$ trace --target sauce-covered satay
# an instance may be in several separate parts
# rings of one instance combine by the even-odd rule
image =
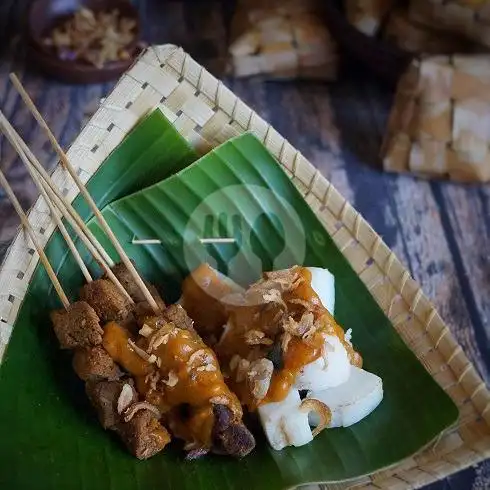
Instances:
[[[321,287],[317,287],[319,270],[296,266],[290,269],[265,273],[262,279],[248,288],[244,293],[221,297],[220,301],[227,314],[227,321],[222,335],[215,349],[230,388],[237,394],[241,402],[251,411],[257,411],[269,441],[274,448],[279,449],[287,445],[301,445],[307,443],[322,429],[330,424],[330,414],[328,408],[318,401],[301,401],[299,390],[315,389],[321,390],[342,384],[349,378],[351,365],[360,366],[362,359],[352,346],[349,338],[335,321],[327,306],[334,310],[333,278],[326,270]],[[308,412],[313,410],[319,413],[319,426],[314,432],[309,427]],[[189,296],[184,289],[183,301],[188,302],[197,295]],[[206,284],[203,274],[207,269],[201,268],[201,284]],[[209,280],[217,281],[216,276]]]
[[[101,326],[98,315],[90,305],[82,300],[68,306],[65,310],[53,311],[51,315],[55,333],[62,349],[74,350],[73,367],[78,376],[86,383],[86,391],[92,404],[97,411],[102,426],[118,433],[130,452],[140,459],[146,459],[161,451],[170,441],[170,433],[159,423],[160,415],[158,409],[145,402],[141,402],[134,387],[134,379],[124,374],[113,358],[103,347],[104,330]]]
[[[150,403],[160,410],[174,436],[183,439],[190,458],[210,452],[242,457],[249,453],[255,445],[254,438],[242,422],[242,409],[239,400],[226,384],[222,374],[215,354],[203,341],[195,331],[184,309],[179,305],[172,305],[165,310],[161,316],[147,316],[140,320],[141,328],[139,337],[132,336],[128,330],[113,321],[105,327],[103,344],[110,356],[134,376],[137,391]]]
[[[223,332],[223,328],[227,321],[228,317],[227,304],[222,300],[231,294],[243,292],[242,288],[231,280],[205,263],[203,263],[187,276],[182,285],[182,295],[179,302],[194,321],[196,329],[207,345],[214,346],[220,338]]]
[[[34,232],[28,219],[6,178],[0,170],[0,183],[4,188],[34,245],[65,310],[52,313],[52,322],[61,347],[75,351],[73,365],[80,377],[86,381],[87,392],[100,417],[103,412],[111,416],[102,425],[117,432],[133,454],[142,459],[149,457],[158,452],[171,440],[169,434],[159,422],[160,415],[157,409],[146,402],[139,402],[131,379],[122,377],[122,373],[101,345],[103,331],[99,320],[126,317],[129,309],[128,305],[134,302],[110,269],[112,260],[56,186],[35,156],[4,116],[0,114],[2,121],[2,128],[24,163],[46,202],[52,216],[90,287],[85,291],[87,300],[71,304]],[[151,309],[157,315],[159,307],[102,215],[90,194],[22,85],[13,74],[12,81],[38,122],[47,134],[65,167],[71,175],[117,252],[121,260],[131,272],[133,279],[141,290]],[[58,211],[65,217],[81,240],[113,283],[94,281],[70,235],[59,216]],[[127,301],[122,301],[106,284],[116,284],[119,294]],[[41,178],[33,171],[34,167],[41,174]],[[110,386],[110,390],[103,389],[102,384]]]

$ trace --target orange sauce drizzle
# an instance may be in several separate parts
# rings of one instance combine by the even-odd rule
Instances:
[[[145,376],[150,373],[153,369],[152,365],[147,362],[143,359],[129,346],[128,341],[133,340],[128,330],[121,326],[115,322],[110,322],[104,327],[103,346],[115,362],[122,366],[124,369],[134,376]]]
[[[335,335],[340,339],[347,351],[352,364],[362,367],[362,358],[345,339],[345,332],[336,322],[333,317],[322,304],[318,296],[311,286],[311,272],[303,267],[298,267],[294,270],[304,280],[293,290],[282,295],[288,306],[288,314],[298,320],[304,310],[304,305],[289,302],[289,300],[300,300],[308,302],[314,314],[314,319],[320,321],[321,326],[314,335],[307,342],[297,337],[292,337],[287,346],[286,351],[282,353],[282,368],[274,370],[267,396],[260,403],[276,402],[284,399],[290,390],[302,368],[320,357],[322,353],[325,335]],[[261,331],[266,335],[270,333],[274,341],[274,332],[270,332],[273,319],[280,309],[279,305],[272,308],[262,305],[253,305],[233,308],[230,314],[230,323],[234,326],[224,337],[216,348],[218,356],[224,367],[228,365],[235,354],[246,359],[254,356],[253,351],[256,347],[247,344],[245,340],[245,334],[251,330]],[[237,382],[232,374],[228,383],[238,395],[243,404],[247,405],[250,410],[256,409],[258,403],[251,394],[246,381]]]
[[[225,305],[220,301],[224,296],[232,292],[231,286],[218,276],[217,272],[204,262],[196,269],[187,276],[182,285],[182,305],[189,315],[195,321],[195,327],[199,334],[204,337],[213,336],[218,339],[227,320],[227,313]]]
[[[194,333],[168,324],[169,335],[165,343],[160,344],[153,352],[161,361],[161,368],[149,363],[136,354],[128,343],[130,336],[127,330],[112,321],[105,328],[103,345],[114,360],[135,377],[137,391],[147,400],[169,416],[176,435],[188,441],[194,441],[206,447],[211,446],[211,434],[214,422],[212,406],[216,401],[229,407],[238,419],[242,417],[242,409],[238,399],[225,383],[215,353]],[[152,389],[149,375],[158,369],[162,380],[168,380],[169,384],[160,382],[157,389]],[[171,410],[184,404],[189,406],[189,417],[182,421],[178,413]],[[167,324],[158,318],[146,318],[145,323],[156,330]],[[145,350],[148,346],[148,339],[140,339],[137,345]],[[175,384],[170,381],[174,376],[177,380]],[[205,369],[199,367],[212,366]],[[191,359],[194,353],[198,354]]]

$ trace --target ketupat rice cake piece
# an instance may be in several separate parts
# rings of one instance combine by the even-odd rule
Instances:
[[[348,427],[358,422],[370,414],[381,402],[383,398],[383,387],[381,378],[373,374],[353,366],[351,371],[351,375],[348,381],[338,386],[321,391],[311,391],[307,393],[307,398],[321,401],[329,407],[332,417],[329,423],[328,427]],[[311,412],[309,416],[310,424],[316,426],[319,422],[318,414]]]

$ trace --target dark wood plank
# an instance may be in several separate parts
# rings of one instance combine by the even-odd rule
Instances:
[[[432,300],[465,351],[477,366],[481,373],[489,380],[489,365],[484,344],[479,345],[480,335],[480,315],[474,312],[474,306],[470,298],[478,294],[477,289],[472,289],[458,263],[461,259],[461,254],[453,245],[455,231],[446,218],[446,201],[439,198],[439,191],[454,186],[446,182],[432,182],[416,179],[410,176],[392,176],[393,186],[392,193],[400,218],[400,226],[410,258],[411,273],[421,284],[425,291]],[[371,84],[369,94],[372,101],[373,115],[378,122],[379,140],[384,131],[389,104],[383,104],[387,96],[381,91],[379,85]]]

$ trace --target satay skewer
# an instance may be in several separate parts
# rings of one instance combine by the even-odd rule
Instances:
[[[70,303],[47,257],[41,245],[40,245],[35,233],[22,207],[8,181],[2,171],[0,171],[0,183],[18,215],[24,228],[31,239],[42,263],[65,309],[69,307]]]
[[[10,73],[10,77],[15,87],[28,108],[45,133],[59,157],[62,165],[68,172],[73,179],[99,223],[101,227],[113,245],[121,260],[128,270],[150,306],[156,315],[160,313],[160,308],[121,245],[115,235],[98,208],[84,184],[79,177],[47,124],[19,80],[14,73]]]
[[[9,140],[25,165],[28,171],[46,202],[55,221],[68,245],[87,282],[91,282],[92,278],[76,247],[68,233],[55,208],[56,207],[66,219],[77,235],[87,248],[101,268],[122,294],[133,304],[133,300],[112,271],[106,261],[88,237],[91,232],[79,216],[82,226],[73,217],[69,211],[66,202],[56,193],[52,189],[45,180],[41,179],[35,171],[41,165],[22,139],[0,111],[0,128]],[[72,208],[77,217],[76,211]]]
[[[103,247],[90,230],[86,226],[82,219],[52,181],[50,176],[30,149],[10,123],[1,110],[0,113],[0,126],[4,128],[4,133],[11,142],[14,140],[18,142],[20,147],[28,158],[30,163],[40,175],[46,184],[45,188],[49,195],[54,194],[63,205],[66,210],[66,214],[60,207],[60,210],[65,217],[68,213],[71,217],[83,231],[87,238],[97,250],[104,261],[109,267],[113,267],[114,263],[111,258]]]
[[[133,386],[135,382],[132,376],[124,376],[114,360],[102,346],[103,338],[99,318],[94,310],[88,303],[81,301],[71,304],[62,287],[23,209],[3,172],[0,169],[0,183],[18,215],[24,228],[31,239],[43,265],[63,305],[64,310],[52,312],[53,328],[62,348],[74,351],[73,366],[77,374],[86,384],[86,392],[91,403],[98,413],[99,419],[104,428],[113,430],[119,435],[131,453],[140,459],[146,459],[161,451],[170,441],[171,436],[167,430],[159,421],[159,410],[147,403],[138,401],[138,395]],[[108,413],[108,396],[112,396],[110,405],[113,409]],[[140,419],[133,423],[131,422],[137,411]],[[103,380],[95,378],[101,376]]]
[[[92,277],[80,254],[68,232],[61,219],[51,200],[47,194],[44,188],[35,177],[37,177],[27,162],[27,157],[23,151],[12,141],[12,143],[18,154],[25,164],[28,171],[34,181],[46,203],[54,220],[74,257],[74,258],[81,270],[87,282],[92,282]]]

